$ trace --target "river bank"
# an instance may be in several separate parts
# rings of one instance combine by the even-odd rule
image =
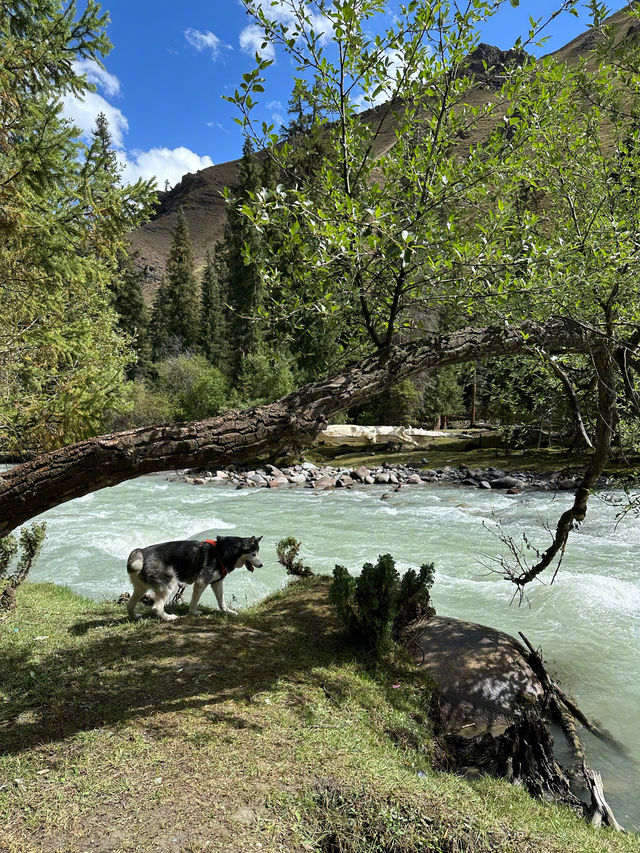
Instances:
[[[551,491],[572,491],[580,484],[581,474],[571,469],[543,472],[522,468],[507,470],[493,466],[482,468],[447,465],[435,468],[428,467],[426,457],[420,461],[402,463],[387,462],[377,465],[336,465],[307,462],[280,468],[272,464],[256,467],[241,468],[234,466],[221,469],[194,469],[169,475],[168,479],[175,482],[185,482],[195,485],[222,484],[239,488],[280,488],[305,487],[320,490],[385,485],[397,489],[407,486],[436,485],[456,485],[476,489],[500,489],[512,494],[519,494],[526,490]],[[597,488],[611,488],[616,482],[614,477],[600,477]]]
[[[431,849],[477,853],[639,853],[639,836],[596,831],[568,810],[535,801],[517,787],[485,777],[471,779],[440,772],[426,707],[428,693],[423,676],[404,660],[396,660],[374,678],[352,658],[328,600],[326,578],[294,583],[234,619],[209,609],[201,619],[168,625],[149,618],[129,624],[121,606],[87,600],[50,584],[24,584],[18,611],[0,627],[4,651],[0,665],[0,828],[3,848],[10,853],[174,851],[231,853],[392,850],[402,853]]]

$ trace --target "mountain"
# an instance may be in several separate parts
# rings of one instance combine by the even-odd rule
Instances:
[[[223,189],[234,185],[240,160],[237,159],[185,175],[171,191],[159,193],[159,204],[151,221],[129,235],[132,246],[138,253],[138,264],[146,269],[145,298],[150,302],[163,274],[180,206],[184,209],[191,235],[196,266],[203,266],[207,251],[222,237],[226,219],[226,204],[222,196]],[[491,93],[500,87],[500,77],[505,65],[517,58],[515,50],[504,51],[494,46],[480,44],[469,57],[470,67],[475,73],[480,85],[469,93],[469,105],[483,103]],[[395,143],[393,109],[388,103],[361,113],[362,120],[374,123],[380,122],[381,128],[374,141],[374,154],[379,157]],[[599,34],[591,28],[550,55],[571,66],[592,51]],[[630,21],[623,9],[608,18],[606,23],[616,28],[618,37],[640,35],[640,23]],[[464,141],[468,146],[482,139],[489,129],[481,121]],[[491,72],[486,72],[484,62]]]

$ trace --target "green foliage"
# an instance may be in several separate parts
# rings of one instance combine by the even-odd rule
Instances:
[[[391,554],[380,555],[376,564],[365,563],[359,577],[353,577],[345,567],[336,565],[333,575],[334,579],[330,592],[330,601],[334,604],[354,643],[362,648],[376,660],[388,649],[394,634],[412,621],[434,613],[430,605],[429,591],[434,579],[434,564],[423,564],[419,574],[410,569],[401,580]]]
[[[33,523],[28,527],[23,527],[18,539],[12,533],[0,540],[0,583],[6,583],[15,590],[26,578],[33,563],[41,550],[46,534],[46,523]]]
[[[398,614],[394,623],[394,634],[410,623],[434,614],[435,612],[431,604],[429,591],[433,584],[435,577],[435,568],[434,563],[421,565],[419,574],[413,569],[408,569],[401,578],[398,594]]]
[[[188,225],[183,209],[180,207],[172,243],[167,262],[165,277],[157,292],[153,310],[154,326],[153,352],[155,360],[171,355],[192,351],[197,347],[201,336],[199,288],[195,274],[193,256]]]
[[[110,425],[111,430],[116,431],[156,424],[168,423],[175,419],[175,406],[166,393],[162,391],[149,378],[133,380],[127,385],[125,402],[114,416]]]
[[[228,369],[228,361],[230,354],[230,324],[226,304],[227,300],[228,278],[227,268],[218,251],[208,253],[201,284],[200,334],[199,343],[200,349],[210,362],[224,372]]]
[[[248,403],[252,404],[269,402],[278,399],[293,390],[295,386],[295,380],[293,359],[285,349],[274,349],[262,344],[242,359],[242,367],[239,382],[243,398]]]
[[[461,369],[457,366],[451,366],[442,368],[427,375],[422,398],[422,411],[425,419],[438,422],[438,428],[441,424],[442,417],[460,416],[464,414],[465,410],[462,388],[460,384]]]
[[[125,249],[124,236],[149,214],[152,197],[148,181],[123,186],[111,149],[106,122],[101,118],[89,146],[82,145],[78,132],[61,115],[61,100],[68,95],[81,96],[91,87],[75,65],[78,59],[99,61],[111,48],[104,32],[107,17],[92,0],[82,10],[53,0],[3,3],[0,9],[0,68],[0,274],[0,292],[4,314],[0,326],[0,445],[4,450],[49,449],[100,431],[122,398],[124,373],[132,357],[119,330],[108,287],[117,274],[117,255]]]
[[[220,370],[212,365],[201,355],[183,354],[166,359],[154,365],[154,374],[130,383],[127,388],[128,398],[127,404],[113,419],[111,428],[115,430],[164,423],[198,420],[216,416],[227,409],[234,401],[229,396],[227,380]]]
[[[377,415],[377,424],[415,426],[420,423],[422,414],[421,409],[421,395],[411,379],[406,379],[392,387],[378,398]]]
[[[118,260],[118,274],[110,285],[113,295],[113,304],[118,317],[118,327],[123,335],[127,336],[136,356],[127,369],[127,376],[131,378],[138,375],[143,375],[149,370],[151,357],[150,321],[149,312],[143,297],[141,283],[144,275],[136,266],[135,257],[126,253],[120,253]]]
[[[228,407],[227,382],[222,373],[202,356],[181,355],[166,360],[156,365],[157,378],[154,384],[156,390],[170,401],[173,407],[172,420],[185,421],[202,419],[215,416]]]
[[[301,546],[301,542],[292,537],[288,537],[279,541],[276,546],[276,551],[279,562],[286,568],[287,574],[299,577],[306,577],[313,576],[314,572],[299,559],[297,559],[299,550]]]

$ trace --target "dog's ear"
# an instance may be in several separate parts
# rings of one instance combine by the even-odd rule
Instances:
[[[254,541],[258,544],[263,537],[262,535],[259,537],[254,537]]]

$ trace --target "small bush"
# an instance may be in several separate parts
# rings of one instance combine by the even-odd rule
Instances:
[[[431,604],[429,591],[433,584],[435,575],[434,563],[421,565],[419,575],[412,569],[407,570],[401,580],[398,592],[398,610],[393,628],[394,634],[396,634],[409,624],[424,618],[435,615],[435,611]]]
[[[314,575],[313,570],[309,567],[304,565],[302,561],[296,558],[302,543],[292,537],[288,537],[279,541],[276,546],[276,551],[279,562],[286,568],[287,574],[299,577],[309,577]]]
[[[330,592],[330,598],[351,636],[353,642],[377,659],[389,646],[393,637],[405,626],[416,619],[436,613],[430,605],[429,589],[434,579],[434,564],[426,564],[421,567],[419,574],[410,569],[401,580],[391,554],[380,555],[376,564],[366,563],[359,577],[353,577],[344,566],[335,565],[334,579]]]
[[[18,539],[12,534],[0,539],[0,591],[7,585],[2,599],[11,602],[15,602],[15,595],[4,595],[9,590],[15,590],[26,578],[33,563],[41,550],[46,534],[46,523],[35,523],[28,527],[23,528]],[[14,568],[9,575],[12,564]]]

